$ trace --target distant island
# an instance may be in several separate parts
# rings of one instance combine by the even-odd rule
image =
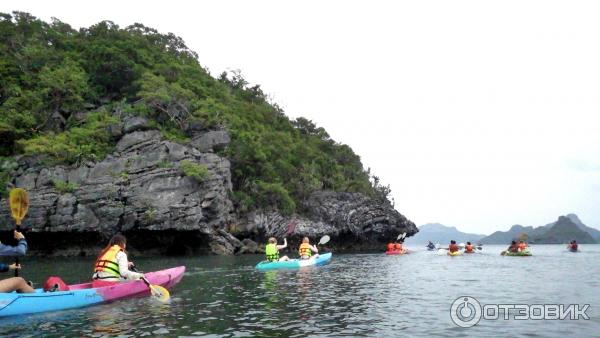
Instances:
[[[563,244],[575,240],[582,244],[595,244],[600,242],[600,231],[583,224],[576,214],[569,214],[565,216],[560,216],[557,221],[543,226],[537,227],[517,225],[512,226],[507,232],[497,231],[488,236],[481,239],[481,243],[486,244],[505,244],[517,239],[524,239],[533,244]]]
[[[461,232],[455,227],[447,226],[437,223],[428,223],[419,227],[419,232],[415,235],[407,240],[407,244],[416,244],[421,245],[427,244],[429,240],[435,243],[446,244],[451,240],[455,240],[458,242],[465,242],[469,241],[473,242],[477,242],[486,235],[481,234],[473,234]]]

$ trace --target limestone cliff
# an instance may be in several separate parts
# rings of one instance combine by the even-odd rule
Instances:
[[[145,253],[176,254],[203,253],[229,254],[261,251],[253,241],[263,241],[267,236],[287,237],[295,244],[305,235],[315,240],[326,234],[332,237],[330,247],[339,250],[367,250],[382,248],[381,244],[403,232],[411,235],[417,232],[417,228],[386,201],[376,201],[358,193],[339,193],[323,191],[314,193],[303,207],[303,215],[284,216],[273,210],[257,210],[245,215],[238,215],[230,197],[232,190],[229,160],[214,153],[213,148],[227,146],[230,136],[224,131],[199,131],[186,145],[165,140],[159,131],[150,129],[146,120],[137,116],[126,119],[114,133],[118,140],[114,152],[100,161],[82,163],[76,166],[47,166],[38,158],[18,157],[17,166],[11,174],[13,185],[27,189],[30,196],[30,209],[22,227],[27,229],[31,252],[40,254],[79,255],[94,254],[113,233],[122,232],[128,236],[130,243],[128,249]],[[185,175],[181,168],[184,162],[203,165],[208,171],[206,177],[200,180]],[[1,231],[13,228],[6,199],[1,199],[0,206]]]

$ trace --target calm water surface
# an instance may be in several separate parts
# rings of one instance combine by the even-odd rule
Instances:
[[[88,308],[45,314],[0,319],[0,336],[82,336],[89,337],[120,336],[125,337],[186,336],[235,337],[264,336],[331,336],[411,337],[428,336],[450,337],[463,336],[483,337],[504,336],[545,337],[581,337],[600,336],[600,245],[583,245],[580,253],[568,253],[562,245],[533,246],[534,257],[500,257],[500,246],[485,246],[483,254],[449,257],[415,248],[416,252],[403,256],[386,256],[382,254],[358,254],[334,255],[330,265],[294,271],[256,272],[253,267],[263,257],[259,256],[225,257],[147,258],[134,259],[139,266],[148,271],[186,264],[187,271],[181,283],[172,290],[172,304],[159,304],[148,298],[131,299]],[[551,304],[590,304],[588,320],[566,321],[482,321],[472,328],[459,328],[452,323],[449,309],[454,299],[465,295],[474,297],[483,304],[504,303]],[[25,277],[39,284],[49,275],[60,275],[68,284],[89,279],[92,263],[91,259],[28,259],[23,262]]]

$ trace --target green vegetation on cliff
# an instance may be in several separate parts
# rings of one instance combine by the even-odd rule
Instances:
[[[81,161],[100,159],[111,151],[116,141],[109,130],[125,115],[145,115],[169,140],[188,142],[190,126],[212,129],[224,128],[231,133],[232,143],[222,154],[231,159],[234,194],[242,212],[256,206],[275,205],[286,213],[294,212],[302,200],[315,190],[324,189],[365,193],[374,197],[386,199],[390,188],[381,186],[378,179],[365,171],[358,156],[348,146],[334,142],[324,130],[305,118],[290,120],[276,104],[270,103],[258,85],[250,86],[239,73],[223,74],[216,80],[198,62],[196,53],[190,50],[178,36],[160,33],[139,23],[122,29],[109,20],[75,31],[67,24],[55,19],[49,24],[26,13],[15,12],[11,15],[0,13],[0,156],[6,159],[19,154],[40,155],[49,163],[77,164]],[[6,175],[6,166],[0,166],[0,179],[4,180]]]

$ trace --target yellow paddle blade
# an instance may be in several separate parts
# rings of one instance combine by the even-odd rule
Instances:
[[[17,225],[20,225],[22,220],[27,213],[29,205],[29,200],[28,193],[24,189],[20,188],[15,188],[10,191],[9,199],[9,203],[11,211],[12,217],[14,218]]]
[[[165,288],[161,286],[157,285],[150,285],[150,287],[151,293],[153,297],[161,302],[165,303],[170,301],[170,295],[169,291]]]

